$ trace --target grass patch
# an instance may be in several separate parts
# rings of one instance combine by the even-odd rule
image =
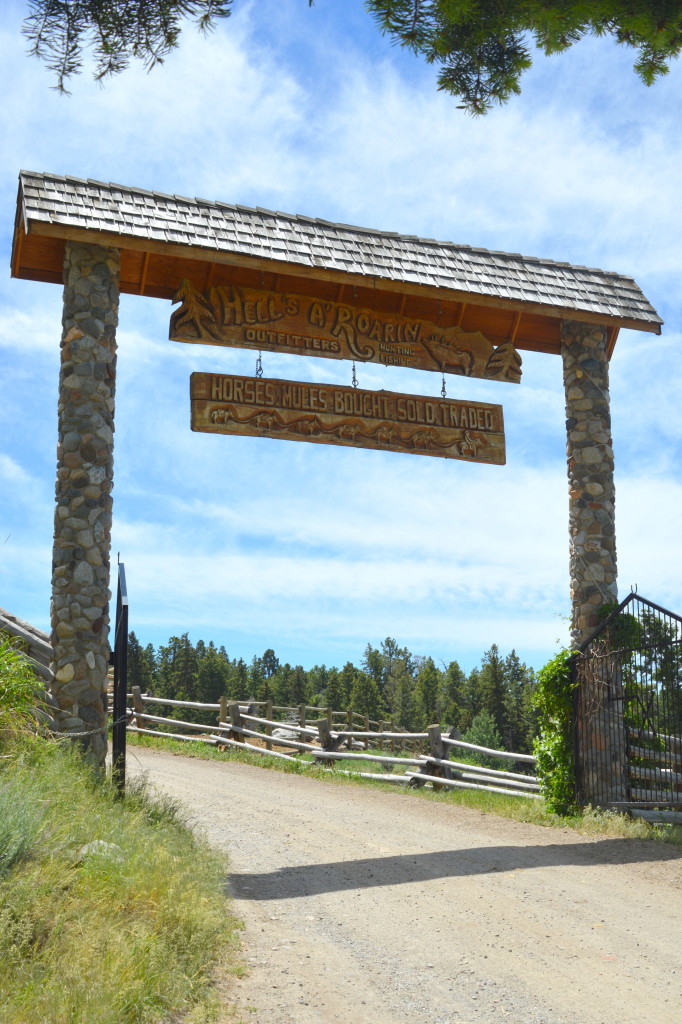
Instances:
[[[339,762],[339,766],[352,774],[344,776],[335,771],[312,765],[309,755],[302,755],[295,764],[236,749],[222,752],[211,746],[197,742],[157,739],[153,737],[128,734],[128,743],[206,760],[234,761],[335,782],[339,784],[364,785],[404,795],[462,806],[523,822],[554,828],[569,828],[581,834],[606,837],[650,840],[682,846],[682,826],[670,824],[652,824],[612,811],[587,808],[580,813],[564,816],[549,812],[544,801],[474,790],[442,790],[438,792],[426,788],[412,789],[385,782],[363,779],[356,773],[367,771],[376,772],[379,767],[376,762]],[[392,766],[395,772],[399,773],[400,766]],[[378,749],[367,753],[382,754]],[[469,760],[458,756],[459,761]]]
[[[124,801],[82,761],[75,750],[35,739],[10,748],[11,756],[0,762],[0,853],[5,872],[0,877],[0,1020],[5,1024],[152,1024],[184,1015],[195,1024],[217,1020],[217,1001],[211,985],[211,970],[235,957],[238,923],[230,914],[223,894],[226,860],[194,835],[174,802],[150,796],[142,784],[132,784]]]

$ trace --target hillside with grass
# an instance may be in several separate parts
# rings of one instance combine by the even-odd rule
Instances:
[[[214,972],[234,969],[239,929],[224,895],[226,860],[193,833],[175,801],[152,794],[142,781],[129,786],[125,798],[119,798],[108,780],[83,761],[76,746],[42,738],[34,730],[35,679],[21,655],[7,642],[0,644],[0,1019],[3,1024],[147,1024],[171,1020],[205,1024],[217,1018],[218,1002],[213,982]]]

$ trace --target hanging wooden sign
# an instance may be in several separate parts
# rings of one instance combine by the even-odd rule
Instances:
[[[256,436],[385,450],[504,465],[506,461],[502,406],[498,405],[357,389],[350,387],[207,373],[193,373],[190,380],[191,426],[194,431]]]
[[[385,312],[380,313],[343,303],[261,289],[230,286],[212,287],[202,294],[186,279],[173,298],[182,305],[171,315],[170,340],[292,353],[302,355],[373,362],[518,383],[521,376],[521,357],[510,340],[496,347],[480,331],[466,332],[458,327],[442,327],[430,322]]]

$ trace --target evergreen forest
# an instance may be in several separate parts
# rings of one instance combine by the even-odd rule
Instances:
[[[458,729],[467,740],[484,746],[530,753],[538,722],[532,699],[535,682],[534,670],[521,662],[514,650],[504,657],[494,643],[484,654],[480,666],[466,675],[456,660],[438,665],[433,658],[414,655],[389,636],[377,648],[368,643],[359,667],[349,661],[341,668],[316,665],[306,670],[301,665],[282,664],[271,648],[248,664],[241,658],[231,659],[223,646],[198,641],[194,646],[186,633],[171,637],[165,647],[142,646],[133,632],[129,635],[128,684],[159,697],[216,704],[222,695],[234,700],[272,700],[275,705],[294,708],[302,704],[341,711],[350,709],[373,720],[389,722],[407,731],[420,731],[433,722]],[[216,715],[184,707],[175,717],[210,724]]]

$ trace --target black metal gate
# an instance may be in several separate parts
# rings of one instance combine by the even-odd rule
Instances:
[[[112,746],[112,777],[119,791],[123,794],[125,787],[126,761],[127,672],[128,636],[128,599],[124,564],[118,563],[118,580],[116,613],[113,650],[111,656],[114,673]]]
[[[574,718],[578,799],[583,804],[628,808],[682,808],[682,618],[635,593],[631,593],[580,648],[574,657]]]

